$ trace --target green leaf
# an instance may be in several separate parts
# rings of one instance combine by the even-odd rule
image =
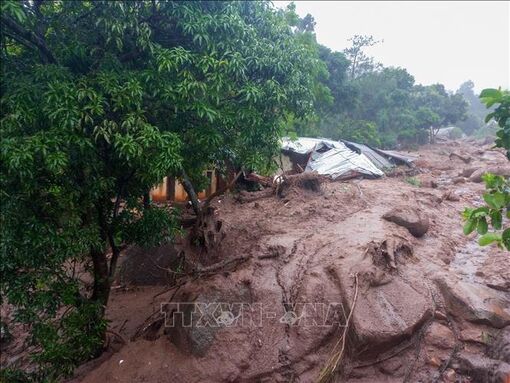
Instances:
[[[491,219],[491,223],[493,227],[497,230],[500,230],[502,227],[502,215],[500,211],[498,210],[492,210],[490,214]]]
[[[473,219],[469,219],[464,226],[463,229],[464,234],[467,235],[474,231],[477,225],[477,221]]]
[[[479,241],[478,241],[480,246],[486,246],[496,241],[500,242],[501,238],[500,234],[496,233],[486,233],[486,234],[480,237]]]
[[[501,237],[502,237],[502,242],[505,247],[510,251],[510,228],[508,228],[504,230]]]
[[[489,193],[485,193],[484,195],[483,193],[483,198],[485,202],[486,202],[488,206],[494,209],[495,209],[499,208],[497,207],[494,199],[494,195]]]
[[[485,217],[481,217],[478,221],[477,228],[477,232],[482,235],[487,233],[488,229],[488,225],[487,221]]]
[[[497,89],[492,88],[488,88],[482,90],[479,97],[482,99],[489,98],[500,98],[501,96],[501,91]]]

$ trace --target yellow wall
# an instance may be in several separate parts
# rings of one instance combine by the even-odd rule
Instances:
[[[168,177],[165,177],[162,183],[158,185],[151,190],[151,198],[155,201],[159,202],[163,202],[167,200],[168,193],[167,188],[168,184]],[[198,193],[198,199],[204,199],[208,196],[216,191],[217,185],[217,179],[216,172],[212,169],[211,180],[208,190],[204,190]],[[177,180],[175,180],[174,199],[172,199],[176,202],[184,202],[188,200],[188,196],[184,189],[183,185]]]

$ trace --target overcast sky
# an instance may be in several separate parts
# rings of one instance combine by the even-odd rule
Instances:
[[[443,83],[449,90],[456,90],[460,84],[469,79],[473,80],[477,91],[489,87],[497,87],[510,88],[510,1],[493,2],[487,1],[420,1],[296,1],[296,10],[301,17],[308,13],[312,14],[317,24],[315,28],[318,42],[334,50],[341,51],[350,43],[346,40],[356,34],[372,35],[377,39],[385,41],[377,46],[373,47],[366,51],[386,66],[400,66],[405,68],[415,77],[416,82],[424,84]],[[285,7],[290,1],[273,1],[276,7]]]

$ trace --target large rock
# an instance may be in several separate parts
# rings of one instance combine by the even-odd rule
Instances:
[[[360,278],[360,284],[356,304],[352,315],[353,341],[358,354],[369,357],[382,353],[404,340],[410,337],[423,325],[425,321],[432,317],[432,305],[428,298],[426,291],[421,294],[419,284],[412,285],[396,276],[390,281],[380,285],[370,287],[361,283],[364,278]],[[335,268],[333,271],[340,283],[346,314],[353,309],[352,304],[354,293],[354,282],[351,274],[354,270]]]
[[[427,215],[419,210],[415,208],[408,206],[400,206],[395,208],[383,215],[383,218],[391,222],[393,222],[408,229],[411,234],[416,237],[421,237],[428,231],[429,227],[429,220]]]
[[[164,332],[172,342],[183,352],[199,357],[204,356],[215,341],[216,333],[223,328],[237,325],[242,305],[251,301],[251,294],[248,286],[232,286],[232,292],[213,288],[198,292],[189,292],[185,291],[177,297],[175,301],[166,305],[163,309],[166,313],[166,319]]]
[[[489,325],[496,328],[502,328],[510,324],[510,296],[506,293],[495,290],[480,284],[457,281],[453,281],[445,279],[439,279],[436,282],[444,298],[447,309],[454,317],[461,318],[471,322]]]
[[[510,326],[507,326],[499,332],[492,343],[490,345],[488,352],[489,356],[494,359],[501,360],[507,363],[510,363]]]
[[[121,259],[121,264],[118,276],[119,282],[124,284],[141,286],[146,285],[166,285],[174,282],[176,275],[170,271],[177,271],[183,261],[183,255],[178,252],[173,244],[169,244],[161,246],[147,249],[142,247],[134,246],[127,249],[124,256]]]
[[[482,176],[486,173],[490,173],[506,177],[510,177],[510,166],[498,166],[496,167],[492,167],[479,169],[472,173],[469,179],[472,182],[482,182]]]
[[[508,383],[510,380],[510,364],[503,361],[491,359],[482,355],[470,353],[466,351],[462,351],[456,356],[452,367],[464,374],[470,375],[474,382],[501,383]]]

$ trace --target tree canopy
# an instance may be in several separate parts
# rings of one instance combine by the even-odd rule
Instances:
[[[32,324],[33,341],[42,349],[37,355],[42,375],[56,377],[70,372],[75,364],[100,352],[106,325],[103,315],[121,249],[131,243],[154,245],[172,239],[180,228],[176,211],[144,205],[141,196],[166,175],[187,179],[187,186],[201,189],[202,171],[213,164],[220,166],[226,161],[255,170],[266,170],[275,151],[287,116],[303,117],[314,110],[315,93],[317,54],[294,34],[284,12],[274,10],[268,2],[48,1],[7,1],[2,2],[1,31],[2,65],[1,122],[2,141],[0,175],[2,198],[0,288],[4,297],[17,308],[18,319]],[[91,273],[94,282],[89,286],[80,282],[78,272]]]

